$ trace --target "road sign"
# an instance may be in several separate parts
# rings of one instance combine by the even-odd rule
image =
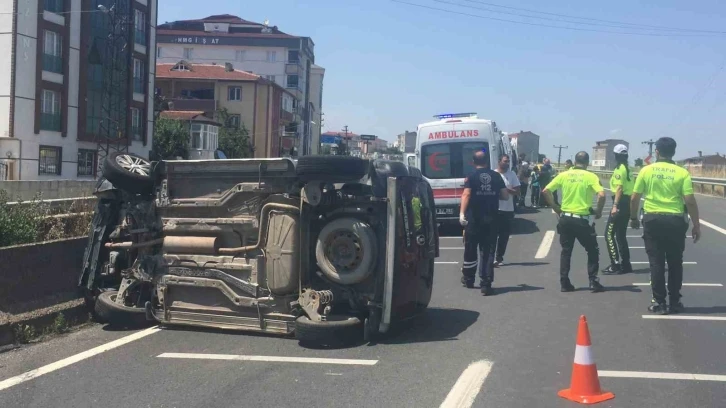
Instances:
[[[374,135],[360,135],[361,140],[367,141],[371,141],[376,140],[376,136]]]

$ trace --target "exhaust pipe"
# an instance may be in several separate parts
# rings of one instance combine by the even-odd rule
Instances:
[[[163,240],[162,250],[166,253],[177,254],[215,255],[219,247],[219,241],[218,237],[197,237],[175,236],[166,236]]]

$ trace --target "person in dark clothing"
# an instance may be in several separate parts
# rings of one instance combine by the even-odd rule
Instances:
[[[555,171],[551,164],[550,159],[544,159],[540,174],[540,180],[541,190],[545,187],[554,179],[555,175]],[[557,191],[553,191],[554,202],[559,205],[558,193]],[[546,206],[550,204],[544,199],[542,197],[539,201]]]
[[[559,217],[557,230],[560,235],[560,243],[562,248],[560,260],[560,283],[562,292],[571,292],[575,290],[569,278],[572,253],[576,239],[584,247],[587,253],[587,266],[590,290],[594,293],[604,291],[604,287],[599,282],[597,277],[599,265],[599,251],[596,232],[591,218],[593,212],[591,205],[594,195],[598,194],[598,201],[597,208],[594,212],[595,219],[601,219],[605,200],[605,194],[598,177],[593,173],[586,170],[589,163],[589,156],[586,152],[582,151],[575,156],[575,167],[558,175],[543,191],[543,195]],[[554,202],[551,191],[562,189],[562,206]]]
[[[540,176],[540,172],[541,172],[539,167],[535,167],[530,177],[531,190],[531,194],[530,199],[532,208],[538,208],[540,205],[541,185]]]
[[[568,159],[567,159],[565,163],[565,171],[569,170],[573,167],[574,167],[572,160]]]
[[[614,170],[610,180],[610,189],[613,194],[613,206],[606,225],[605,235],[610,264],[602,273],[606,275],[626,274],[632,272],[627,234],[628,223],[630,216],[630,198],[632,194],[635,182],[635,178],[631,176],[630,170],[628,166],[628,147],[619,143],[614,149],[617,166]]]
[[[519,159],[519,166],[517,172],[520,184],[520,193],[517,198],[517,206],[522,208],[526,208],[525,201],[526,194],[529,187],[529,181],[531,174],[531,170],[529,162],[526,161],[526,154],[520,154]]]
[[[643,235],[646,252],[649,259],[653,300],[647,310],[656,314],[680,313],[685,308],[680,300],[683,275],[683,255],[688,227],[687,212],[693,224],[692,235],[694,243],[699,241],[701,234],[699,213],[690,173],[685,169],[675,164],[672,159],[676,150],[676,142],[672,138],[662,137],[655,143],[657,162],[645,167],[640,171],[636,180],[630,204],[631,226],[637,230],[641,225],[637,215],[639,210],[641,197],[645,197],[643,223],[644,230]],[[668,285],[666,288],[666,261],[668,265]],[[669,299],[669,304],[666,303],[666,295]]]
[[[475,170],[466,177],[464,189],[461,200],[460,223],[464,228],[464,258],[461,282],[466,288],[473,288],[477,269],[480,269],[481,293],[485,296],[493,294],[492,288],[493,276],[493,259],[489,255],[491,246],[494,242],[495,229],[493,224],[499,208],[499,199],[506,200],[509,196],[505,183],[500,174],[490,169],[490,162],[489,153],[483,150],[475,152],[473,159]],[[488,267],[478,268],[479,259],[488,260]]]

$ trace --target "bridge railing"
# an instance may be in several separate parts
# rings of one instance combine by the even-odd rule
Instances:
[[[726,198],[726,179],[701,177],[692,177],[692,180],[699,193],[720,196]],[[609,179],[613,172],[611,171],[595,170],[591,170],[593,173],[598,174],[601,178],[605,178]],[[637,177],[637,172],[632,175]]]

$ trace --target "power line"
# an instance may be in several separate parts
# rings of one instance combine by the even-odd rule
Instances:
[[[591,32],[626,35],[656,37],[695,37],[714,36],[707,34],[695,34],[691,35],[683,34],[667,34],[645,33],[602,30],[571,27],[560,26],[518,21],[485,16],[439,8],[398,0],[391,0],[392,2],[404,4],[415,7],[427,9],[447,13],[483,19],[510,23],[523,25],[543,27],[576,31]]]
[[[524,11],[539,14],[555,16],[559,17],[572,18],[582,20],[598,22],[609,23],[654,29],[655,30],[680,31],[696,32],[718,34],[726,34],[726,32],[721,31],[703,30],[684,28],[679,28],[654,25],[641,24],[624,22],[609,20],[585,17],[554,13],[502,5],[475,0],[462,0],[462,1],[513,10]]]

